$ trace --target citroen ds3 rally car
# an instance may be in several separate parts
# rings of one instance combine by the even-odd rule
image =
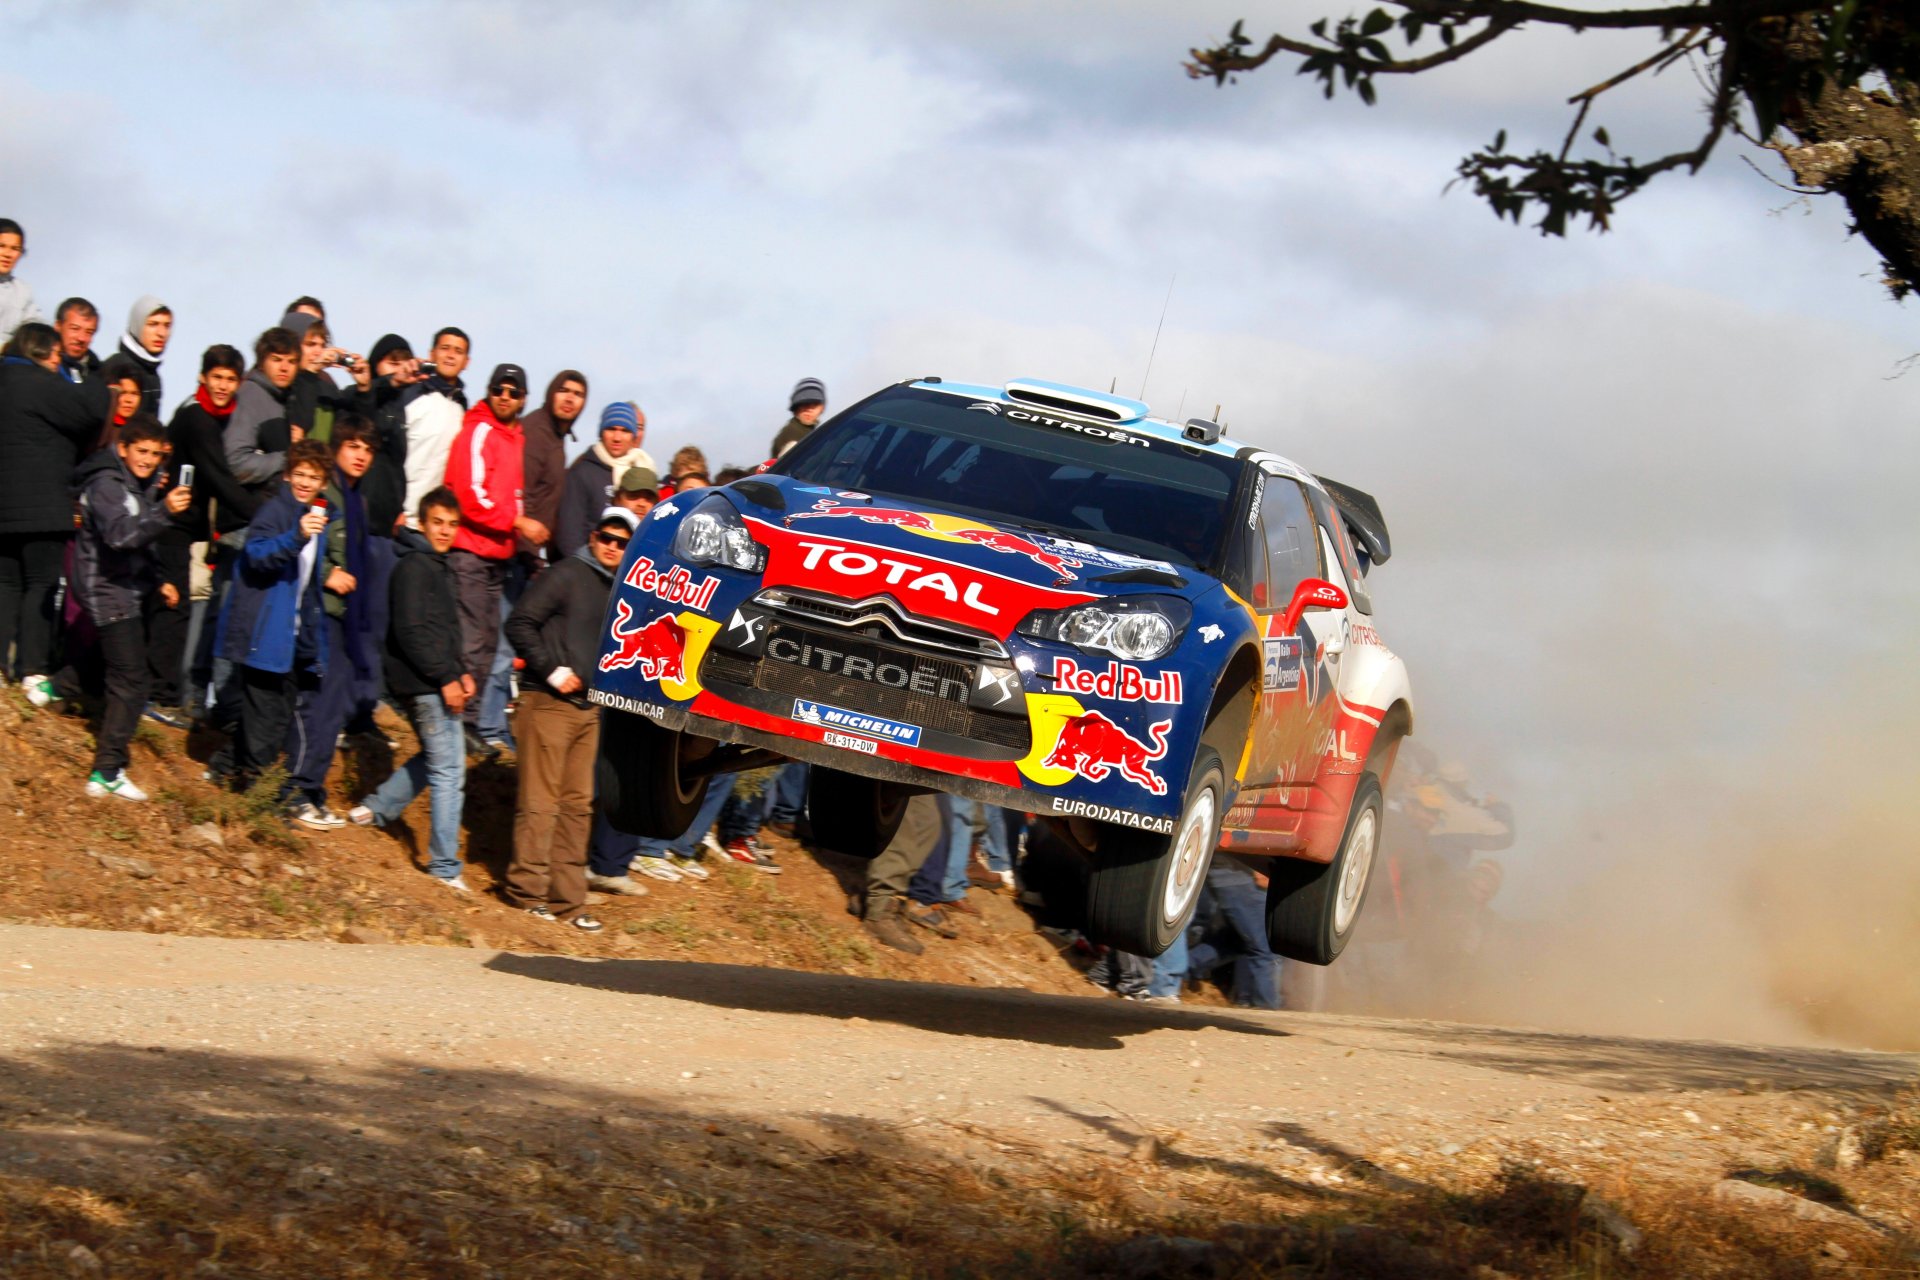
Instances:
[[[1159,954],[1186,924],[1215,848],[1271,857],[1268,926],[1277,953],[1325,965],[1352,935],[1377,850],[1384,785],[1411,719],[1407,673],[1371,625],[1366,569],[1389,558],[1388,533],[1374,500],[1269,453],[1223,440],[1215,423],[1159,421],[1140,402],[1035,380],[993,388],[925,379],[889,387],[826,422],[763,474],[658,504],[631,543],[612,595],[591,695],[604,709],[596,787],[610,822],[637,835],[674,836],[687,828],[712,776],[792,758],[812,764],[808,811],[818,843],[867,858],[884,849],[912,792],[936,789],[1040,815],[1087,863],[1086,932],[1137,954]]]

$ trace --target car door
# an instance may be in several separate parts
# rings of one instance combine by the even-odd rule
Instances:
[[[1264,651],[1259,714],[1255,717],[1252,746],[1240,804],[1254,806],[1252,827],[1285,830],[1294,824],[1286,814],[1292,789],[1312,781],[1318,731],[1316,710],[1327,693],[1316,634],[1304,616],[1291,632],[1283,631],[1284,614],[1300,581],[1323,576],[1323,558],[1318,529],[1301,484],[1286,474],[1268,474],[1259,504],[1259,523],[1265,554],[1265,581],[1256,574],[1251,601],[1258,617]]]

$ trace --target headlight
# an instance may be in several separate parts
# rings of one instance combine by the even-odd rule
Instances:
[[[1191,607],[1179,597],[1135,596],[1111,599],[1066,610],[1037,612],[1028,616],[1017,629],[1023,634],[1067,644],[1082,650],[1107,653],[1129,661],[1151,661],[1165,656],[1177,645],[1191,617]]]
[[[681,520],[671,547],[675,558],[698,565],[718,565],[750,572],[760,572],[766,565],[766,549],[754,540],[737,511],[725,497],[716,492]]]

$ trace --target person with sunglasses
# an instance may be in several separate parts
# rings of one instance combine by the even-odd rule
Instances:
[[[584,932],[598,932],[602,925],[585,912],[588,846],[593,820],[593,781],[599,729],[598,709],[587,698],[595,672],[605,611],[616,571],[639,522],[626,510],[609,506],[591,531],[588,544],[535,577],[504,625],[507,638],[526,667],[517,726],[520,747],[513,852],[504,887],[507,901],[538,919],[562,922]]]
[[[516,548],[516,538],[529,524],[523,511],[523,468],[524,436],[519,420],[527,399],[528,378],[521,366],[505,362],[495,368],[488,381],[486,398],[468,412],[449,452],[445,480],[460,505],[460,527],[447,561],[459,608],[465,668],[482,690],[490,678],[499,641],[508,564]],[[463,712],[470,751],[484,759],[494,759],[499,749],[486,743],[479,728],[480,699],[475,698]]]

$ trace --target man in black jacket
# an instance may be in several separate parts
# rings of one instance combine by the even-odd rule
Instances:
[[[507,875],[507,900],[539,919],[560,921],[587,932],[598,932],[600,923],[585,913],[587,847],[592,825],[593,778],[599,731],[598,711],[585,697],[592,681],[613,577],[637,524],[625,510],[608,509],[591,532],[589,544],[533,579],[505,626],[507,637],[526,665],[516,729],[519,748],[519,783],[512,862]]]
[[[261,502],[258,494],[241,486],[228,468],[222,434],[235,406],[237,390],[245,368],[243,355],[230,345],[218,344],[204,351],[195,396],[181,404],[167,429],[172,452],[168,468],[176,480],[193,467],[192,504],[173,519],[155,546],[165,580],[174,585],[181,603],[168,607],[156,600],[149,603],[149,657],[152,664],[153,705],[147,714],[163,723],[178,723],[183,715],[185,681],[193,679],[184,669],[188,650],[193,649],[194,614],[204,615],[207,601],[191,601],[193,546],[212,542],[216,520],[222,534],[246,528]]]
[[[60,339],[60,372],[70,381],[76,384],[84,382],[98,371],[102,360],[90,349],[99,326],[99,312],[89,300],[76,296],[63,300],[56,311],[55,327]]]
[[[441,883],[462,894],[471,892],[461,873],[459,830],[464,800],[465,752],[461,715],[476,689],[462,654],[459,618],[446,559],[460,523],[458,498],[444,485],[425,494],[416,513],[426,548],[408,550],[394,568],[390,583],[389,623],[384,665],[389,696],[406,710],[422,749],[348,816],[358,826],[393,823],[422,790],[431,788],[429,870]]]
[[[58,335],[52,326],[32,321],[18,328],[0,360],[0,674],[6,673],[8,650],[19,640],[12,671],[31,689],[40,687],[49,692],[53,622],[51,598],[74,525],[69,478],[86,445],[98,434],[107,415],[107,388],[96,380],[79,387],[60,376]]]

